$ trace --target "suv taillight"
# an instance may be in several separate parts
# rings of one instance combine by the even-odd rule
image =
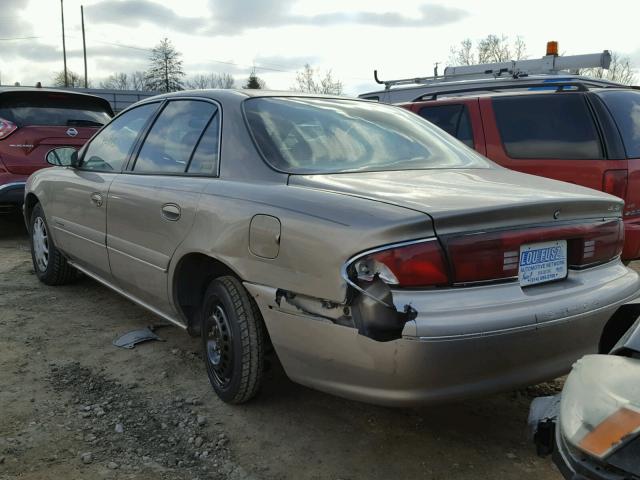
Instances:
[[[2,118],[0,118],[0,140],[5,138],[18,129],[17,125],[10,121]]]
[[[546,227],[537,227],[514,231],[499,231],[457,236],[444,236],[442,240],[451,261],[454,283],[459,284],[508,279],[518,275],[520,247],[527,244],[558,240],[567,240],[568,268],[578,269],[612,260],[621,254],[624,241],[624,229],[620,219],[601,222],[570,224]]]
[[[627,186],[627,170],[608,170],[604,172],[603,183],[603,191],[610,194],[618,197],[624,200],[626,196]]]
[[[430,240],[396,246],[360,257],[353,264],[357,276],[360,280],[371,281],[376,275],[387,284],[403,287],[425,287],[445,285],[450,283],[443,252],[437,240],[431,238]]]

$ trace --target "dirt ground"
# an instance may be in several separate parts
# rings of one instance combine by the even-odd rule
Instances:
[[[156,317],[86,277],[71,286],[53,287],[42,286],[33,274],[26,233],[19,217],[0,217],[0,479],[98,479],[102,478],[171,479],[452,479],[561,479],[549,459],[538,459],[528,439],[526,423],[529,404],[534,396],[556,392],[561,382],[551,382],[524,390],[446,406],[417,409],[386,409],[333,397],[292,383],[277,364],[270,369],[260,396],[244,406],[229,406],[218,400],[210,388],[199,351],[199,342],[174,326],[156,330],[165,342],[147,342],[130,351],[114,347],[111,342],[122,333],[160,322]]]

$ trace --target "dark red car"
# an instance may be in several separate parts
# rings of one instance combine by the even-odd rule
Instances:
[[[99,97],[73,92],[34,88],[14,88],[9,87],[0,89],[0,211],[21,206],[23,202],[24,188],[27,177],[36,170],[49,166],[45,160],[46,153],[53,148],[61,146],[81,147],[101,126],[109,121],[113,115],[113,111],[108,101]]]
[[[434,94],[427,100],[400,105],[422,116],[497,163],[510,169],[581,185],[612,194],[624,199],[625,248],[622,255],[623,261],[640,258],[640,91],[632,88],[588,88],[575,84],[564,87],[558,86],[523,90],[479,94],[469,92],[441,98]]]

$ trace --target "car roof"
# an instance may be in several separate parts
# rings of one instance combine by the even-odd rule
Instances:
[[[360,99],[355,97],[319,94],[300,92],[271,90],[257,89],[203,89],[199,90],[185,90],[162,94],[150,98],[158,99],[184,96],[202,97],[216,99],[221,99],[267,97],[287,97],[310,98],[320,98],[342,100],[367,101],[366,99]]]
[[[14,93],[18,92],[23,93],[58,93],[77,96],[88,97],[103,100],[102,98],[95,95],[74,91],[70,89],[60,89],[44,87],[22,87],[2,86],[0,89],[0,95],[4,93]]]

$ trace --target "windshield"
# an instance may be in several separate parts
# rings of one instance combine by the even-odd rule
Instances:
[[[44,92],[18,92],[0,96],[0,117],[10,121],[21,127],[33,125],[42,126],[66,126],[99,127],[107,123],[111,119],[112,113],[105,101],[86,96],[70,95],[56,92],[52,93]]]
[[[417,115],[397,107],[360,101],[335,99],[286,97],[288,98],[253,98],[243,102],[249,126],[259,148],[269,164],[280,171],[297,174],[368,171],[460,168],[489,168],[490,162]]]

